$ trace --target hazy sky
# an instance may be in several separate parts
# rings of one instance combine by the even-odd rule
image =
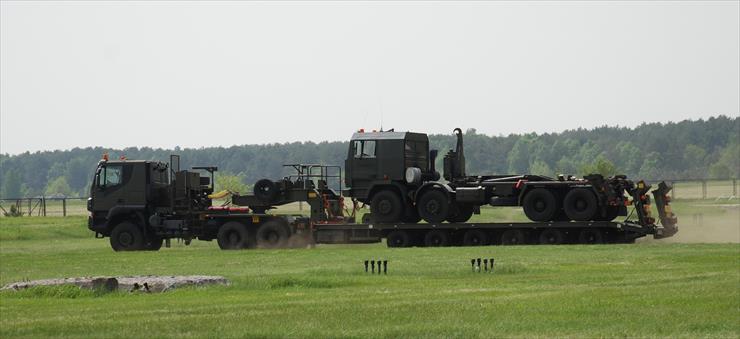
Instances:
[[[740,2],[347,2],[58,2],[1,1],[0,10],[0,153],[12,153],[91,146],[193,147],[312,140],[347,140],[356,128],[379,128],[382,114],[384,128],[451,134],[452,127],[473,128],[487,134],[559,131],[572,128],[608,125],[634,126],[644,121],[674,121],[718,115],[740,116]]]

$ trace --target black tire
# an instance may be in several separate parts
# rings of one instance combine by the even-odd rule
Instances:
[[[449,246],[450,242],[449,239],[449,235],[447,231],[443,230],[430,230],[425,234],[424,239],[424,245],[427,247],[442,247]]]
[[[278,192],[278,188],[276,184],[272,180],[268,179],[261,179],[255,183],[254,188],[254,194],[256,198],[265,203],[273,202],[277,196]]]
[[[585,228],[580,231],[579,237],[579,243],[584,244],[599,244],[603,243],[604,238],[601,230],[594,228]]]
[[[511,230],[507,230],[502,233],[501,238],[501,245],[518,245],[525,244],[525,237],[524,233],[520,230],[513,229]]]
[[[217,235],[217,241],[220,248],[224,250],[234,250],[247,248],[250,244],[249,233],[245,225],[239,222],[231,221],[233,222],[228,222],[220,226]]]
[[[430,223],[440,223],[444,221],[448,218],[450,209],[450,203],[446,194],[440,190],[434,189],[424,193],[418,201],[417,204],[418,211],[422,219]]]
[[[361,223],[366,224],[374,222],[374,220],[371,214],[372,213],[364,213],[361,219]]]
[[[472,216],[474,212],[474,206],[470,205],[461,205],[456,205],[456,211],[455,215],[447,218],[448,221],[452,223],[463,223],[468,221]]]
[[[145,237],[140,227],[129,221],[124,221],[115,226],[110,236],[110,244],[114,251],[135,251],[144,250],[146,247],[146,242]]]
[[[371,202],[371,212],[375,221],[379,223],[390,223],[399,221],[404,212],[402,202],[400,196],[395,192],[388,190],[383,190],[374,195]]]
[[[463,238],[463,246],[484,246],[489,244],[489,240],[487,235],[484,231],[480,230],[469,230],[464,233]]]
[[[586,188],[575,188],[567,193],[564,200],[564,204],[563,208],[566,214],[571,220],[582,221],[586,221],[593,220],[598,211],[598,205],[597,198],[591,190]]]
[[[531,220],[541,222],[553,220],[556,216],[559,209],[558,202],[553,192],[547,189],[541,188],[536,188],[527,193],[524,198],[522,204],[525,215]]]
[[[419,216],[418,212],[414,206],[408,206],[405,211],[405,214],[402,216],[401,221],[405,223],[418,223],[423,219]]]
[[[564,235],[562,231],[558,229],[545,229],[540,233],[539,238],[539,244],[553,245],[562,244],[564,241]]]
[[[256,240],[258,248],[265,248],[269,249],[278,248],[282,248],[287,246],[290,235],[289,229],[285,225],[280,222],[275,220],[271,220],[266,222],[259,226],[256,233]]]
[[[389,233],[386,237],[386,241],[387,247],[410,247],[411,243],[409,234],[405,231],[401,230],[396,230]]]
[[[153,235],[148,237],[148,241],[146,245],[146,250],[151,251],[157,251],[161,249],[163,243],[163,239],[162,238],[158,236]]]

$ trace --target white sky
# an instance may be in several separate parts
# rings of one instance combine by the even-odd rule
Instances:
[[[452,127],[473,128],[487,134],[559,131],[572,128],[611,125],[634,126],[644,121],[674,121],[719,115],[740,116],[740,2],[401,2],[276,2],[1,2],[0,10],[0,152],[9,153],[91,146],[194,147],[296,141],[346,140],[357,128],[378,129],[382,112],[384,127],[433,133],[451,133]]]

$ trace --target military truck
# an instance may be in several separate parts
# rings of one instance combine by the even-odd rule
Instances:
[[[521,206],[525,214],[530,220],[538,222],[565,221],[610,221],[619,216],[627,216],[627,194],[636,189],[635,183],[620,175],[608,178],[595,173],[581,178],[561,175],[556,178],[533,174],[467,175],[466,171],[462,130],[455,128],[456,147],[445,155],[443,161],[444,181],[439,181],[440,175],[435,169],[436,150],[429,150],[429,142],[426,134],[403,132],[368,132],[360,131],[352,136],[345,165],[346,171],[346,195],[370,205],[373,220],[380,223],[417,222],[422,219],[430,223],[452,222],[463,223],[469,220],[474,213],[479,213],[481,205],[502,206]]]

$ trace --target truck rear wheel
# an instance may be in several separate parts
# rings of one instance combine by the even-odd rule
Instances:
[[[409,234],[405,231],[401,230],[396,230],[389,233],[386,238],[387,247],[408,247],[411,245],[410,238]]]
[[[403,214],[401,198],[395,192],[388,190],[383,190],[374,195],[371,202],[371,212],[375,222],[383,223],[384,222],[398,222]]]
[[[124,221],[115,226],[110,236],[110,244],[114,251],[136,251],[145,249],[146,244],[144,235],[141,229],[133,223],[128,221]]]
[[[468,221],[472,216],[474,212],[474,207],[471,205],[466,205],[461,204],[456,206],[456,214],[447,218],[448,222],[455,223],[464,223]]]
[[[259,226],[256,233],[257,241],[257,246],[260,248],[267,248],[269,249],[286,247],[290,234],[289,230],[281,223],[272,219]]]
[[[423,194],[417,204],[419,215],[426,221],[430,223],[440,223],[446,220],[449,215],[450,205],[447,195],[443,192],[437,189],[433,189]]]
[[[555,195],[551,191],[544,188],[536,188],[527,193],[524,198],[522,204],[525,215],[531,220],[540,222],[553,220],[555,217],[559,209]]]
[[[520,245],[525,243],[525,235],[521,230],[513,229],[504,231],[501,237],[501,245]]]
[[[233,250],[247,248],[249,243],[249,234],[245,225],[235,221],[231,221],[220,226],[217,235],[217,241],[220,248],[224,250]]]
[[[584,228],[579,235],[579,242],[582,244],[599,244],[603,243],[603,235],[600,229],[593,228]]]
[[[469,230],[464,233],[463,240],[463,246],[483,246],[488,245],[488,238],[485,232],[481,230]]]
[[[152,251],[156,251],[160,250],[162,246],[163,240],[160,236],[152,235],[148,237],[148,241],[146,245],[146,250]]]
[[[427,232],[424,238],[424,245],[427,247],[440,247],[449,246],[449,235],[447,231],[441,230],[432,230]]]
[[[563,207],[566,214],[570,219],[578,221],[584,221],[593,220],[598,211],[598,203],[595,195],[591,190],[584,188],[575,188],[567,193],[564,200],[564,205]]]
[[[540,233],[539,240],[540,244],[555,245],[562,244],[564,240],[564,236],[561,230],[555,229],[545,229]]]

